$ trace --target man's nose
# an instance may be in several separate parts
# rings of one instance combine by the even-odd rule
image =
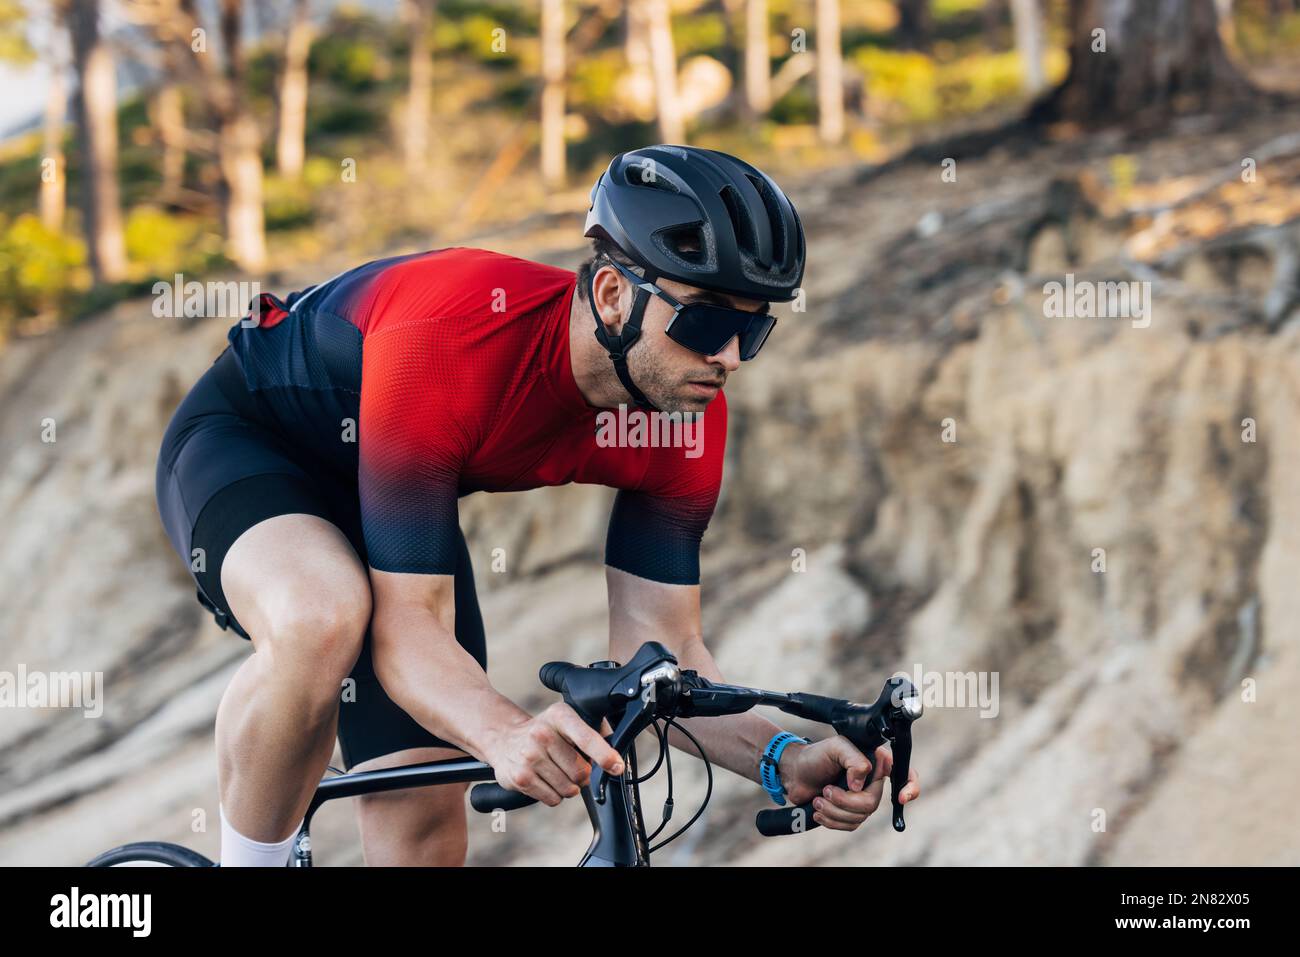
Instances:
[[[718,364],[729,374],[738,369],[741,361],[740,357],[739,336],[733,336],[722,350],[708,357],[708,361]]]

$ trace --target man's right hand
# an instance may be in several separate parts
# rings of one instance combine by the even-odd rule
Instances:
[[[591,768],[587,756],[613,775],[621,775],[624,769],[622,759],[597,732],[588,726],[568,704],[557,702],[538,715],[500,730],[493,739],[485,757],[494,770],[497,782],[503,787],[525,793],[549,806],[558,806],[564,798],[578,796],[581,786],[588,783]]]

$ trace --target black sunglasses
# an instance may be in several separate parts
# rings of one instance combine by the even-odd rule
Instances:
[[[680,345],[702,355],[711,356],[721,352],[733,338],[739,336],[740,357],[743,362],[752,359],[763,346],[776,322],[776,317],[766,313],[757,313],[709,303],[683,303],[661,289],[656,284],[637,275],[623,265],[612,260],[605,260],[637,286],[655,295],[673,307],[675,315],[669,320],[665,331],[669,338]]]

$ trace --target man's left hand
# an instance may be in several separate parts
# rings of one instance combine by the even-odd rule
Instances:
[[[892,753],[886,744],[876,749],[874,775],[871,761],[844,736],[835,736],[810,745],[792,744],[786,747],[779,760],[779,774],[789,801],[797,806],[813,799],[813,820],[830,829],[855,831],[881,803],[885,779],[892,768]],[[915,768],[910,768],[908,782],[899,796],[901,803],[909,803],[919,797],[920,787]],[[842,773],[847,775],[848,789],[838,786]]]

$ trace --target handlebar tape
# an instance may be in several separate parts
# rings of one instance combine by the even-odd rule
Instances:
[[[479,813],[490,813],[498,809],[507,810],[516,810],[537,803],[536,799],[520,792],[507,789],[494,782],[476,784],[470,791],[470,805]]]

